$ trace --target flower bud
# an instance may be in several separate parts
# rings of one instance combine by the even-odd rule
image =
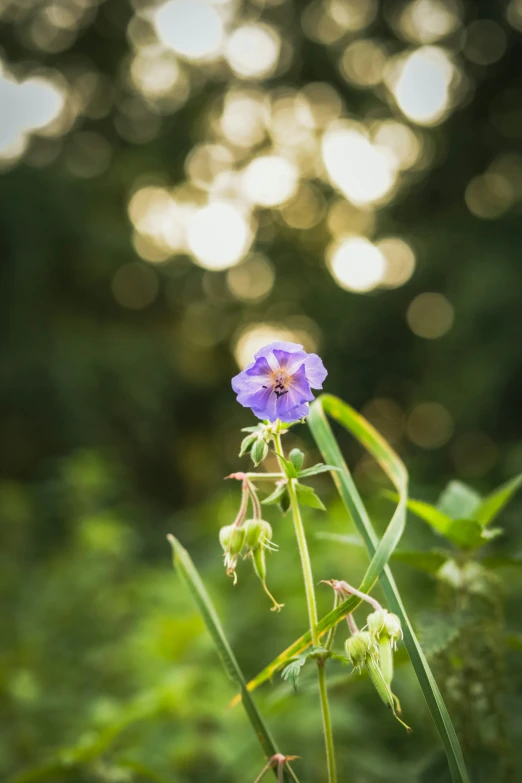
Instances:
[[[397,644],[397,640],[402,638],[402,633],[401,622],[395,613],[393,614],[386,609],[382,609],[367,616],[367,622],[369,631],[376,641],[382,636],[387,636],[391,639],[394,649]]]
[[[220,542],[224,551],[230,556],[239,555],[243,547],[245,539],[245,531],[244,527],[238,527],[234,525],[231,525],[221,528],[219,535]]]
[[[264,520],[260,519],[252,519],[246,521],[244,526],[245,530],[245,545],[248,550],[254,550],[257,546],[264,547],[272,538],[272,528],[270,524]]]
[[[376,647],[373,639],[369,632],[365,631],[359,631],[345,641],[345,649],[346,655],[354,667],[360,670],[370,657],[376,657]]]
[[[253,445],[250,452],[253,462],[256,467],[265,459],[268,454],[268,446],[267,442],[263,439],[258,438]]]
[[[400,620],[396,615],[383,609],[373,613],[367,617],[367,622],[369,631],[379,648],[379,655],[380,667],[385,681],[390,687],[393,677],[393,651],[396,647],[397,640],[402,638],[402,632]]]

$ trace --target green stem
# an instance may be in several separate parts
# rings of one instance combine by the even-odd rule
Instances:
[[[288,479],[288,491],[294,526],[302,568],[311,635],[313,646],[320,646],[320,637],[317,629],[318,619],[314,583],[310,558],[296,490],[297,479]],[[328,778],[329,783],[337,783],[332,726],[327,690],[324,662],[321,658],[317,660],[319,689],[327,760]],[[281,470],[284,474],[284,466],[279,455],[283,455],[280,433],[274,433],[273,437],[275,449]]]

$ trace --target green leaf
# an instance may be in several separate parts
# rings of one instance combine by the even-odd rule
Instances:
[[[298,472],[291,461],[286,459],[284,456],[275,452],[279,459],[283,467],[283,469],[287,478],[297,478]]]
[[[286,488],[285,487],[285,491],[281,497],[280,502],[280,508],[283,515],[285,515],[289,509],[290,507],[290,497],[288,492]]]
[[[419,551],[397,550],[393,552],[391,557],[395,560],[409,566],[426,573],[435,574],[448,558],[452,556],[451,551],[446,552],[442,550],[433,549],[426,551]],[[329,540],[348,545],[364,548],[364,544],[358,535],[340,534],[325,532],[316,532],[315,538]]]
[[[508,481],[481,501],[473,517],[484,527],[490,523],[500,512],[511,499],[515,493],[522,485],[522,473]]]
[[[254,433],[256,433],[260,431],[260,427],[261,426],[257,425],[256,426],[246,427],[241,429],[241,432]]]
[[[299,472],[299,478],[303,478],[312,476],[327,472],[333,471],[337,471],[340,469],[331,465],[327,465],[320,463]]]
[[[409,499],[407,504],[408,509],[426,522],[437,532],[453,543],[464,549],[470,549],[477,548],[485,544],[491,538],[477,521],[473,519],[455,519],[442,512],[436,507],[424,501]],[[385,492],[384,495],[393,499],[397,499],[396,493]]]
[[[422,644],[425,655],[428,657],[438,654],[448,647],[457,637],[461,630],[461,625],[455,617],[443,612],[432,611],[421,613],[416,619],[416,625],[418,632],[419,638]]]
[[[300,449],[295,448],[290,451],[289,456],[290,460],[297,472],[299,472],[303,464],[304,458],[304,454]]]
[[[522,568],[522,556],[495,555],[483,558],[481,562],[485,567],[493,569],[509,567]]]
[[[459,481],[450,481],[439,497],[437,504],[438,510],[454,519],[473,519],[481,503],[481,497],[475,490]]]
[[[297,682],[302,669],[308,659],[308,655],[304,654],[299,656],[290,662],[282,671],[281,676],[284,680],[288,681],[297,693]]]
[[[188,553],[174,536],[169,535],[168,539],[172,547],[174,568],[191,594],[213,640],[226,672],[230,678],[240,689],[245,710],[265,755],[270,758],[279,751],[254,702],[249,692],[242,672],[226,637],[214,607],[196,568]],[[289,766],[285,765],[284,772],[286,781],[291,780],[298,783],[298,779]]]
[[[261,501],[262,504],[267,505],[273,505],[278,503],[287,491],[286,487],[286,483],[282,484],[279,484],[271,494]]]
[[[312,488],[302,484],[296,483],[296,490],[299,503],[306,506],[321,510],[326,510],[325,506]]]

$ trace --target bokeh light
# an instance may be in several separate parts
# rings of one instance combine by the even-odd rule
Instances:
[[[445,117],[451,106],[451,98],[450,89],[455,73],[454,65],[445,50],[439,47],[428,46],[417,49],[405,57],[402,62],[398,64],[396,72],[391,78],[393,94],[399,107],[408,119],[420,125],[434,125],[438,123]]]
[[[210,60],[220,56],[224,42],[224,24],[215,6],[204,0],[170,0],[154,10],[153,20],[158,37],[163,44],[173,50],[180,56],[192,61]]]
[[[439,293],[428,292],[419,295],[412,300],[407,311],[407,321],[410,328],[417,336],[427,339],[436,339],[445,335],[452,327],[454,320],[454,309],[446,297]]]
[[[433,449],[441,447],[451,438],[453,431],[453,419],[447,410],[439,402],[421,402],[413,408],[407,420],[406,431],[409,438],[415,445],[427,449]]]
[[[346,48],[339,61],[339,69],[344,78],[352,84],[362,87],[373,87],[379,84],[382,80],[387,59],[387,49],[383,43],[370,39],[361,39],[349,44]]]
[[[249,221],[239,208],[229,203],[215,201],[195,211],[187,221],[187,239],[188,247],[198,264],[209,270],[221,270],[229,268],[240,261],[247,253],[252,240],[252,233]]]
[[[401,34],[413,43],[429,44],[448,36],[460,27],[462,10],[458,0],[415,0],[404,6],[397,18],[395,26]]]
[[[386,269],[386,262],[383,253],[367,239],[362,237],[349,237],[336,244],[330,249],[329,260],[330,267],[333,277],[340,286],[348,290],[356,292],[367,292],[377,287],[383,280]]]
[[[264,346],[275,341],[283,341],[300,342],[297,333],[286,327],[279,324],[265,323],[256,323],[250,325],[241,331],[235,342],[234,349],[234,355],[238,365],[241,369],[254,360],[254,354]]]
[[[112,281],[112,292],[117,302],[123,307],[134,310],[142,310],[152,304],[156,298],[159,290],[159,283],[157,275],[152,268],[140,262],[131,262],[119,268],[114,275]]]
[[[252,203],[265,207],[273,207],[288,201],[295,192],[298,185],[298,173],[296,168],[291,162],[280,156],[274,155],[256,157],[246,168],[243,175],[243,185],[245,194]]]
[[[395,288],[404,284],[412,277],[415,269],[415,255],[409,244],[405,241],[397,237],[387,237],[380,240],[376,243],[376,247],[384,256],[386,263],[384,272],[382,276],[381,285],[388,288]]]
[[[43,130],[57,119],[65,105],[65,92],[49,79],[41,76],[31,77],[21,82],[17,81],[4,72],[0,61],[0,104],[1,108],[0,127],[0,157],[5,159],[18,158],[25,150],[30,134]]]
[[[245,302],[261,301],[268,296],[272,289],[275,278],[274,268],[267,258],[260,253],[252,253],[244,262],[230,269],[227,274],[227,284],[234,297]]]
[[[238,28],[228,37],[225,49],[225,56],[230,66],[238,77],[247,79],[266,78],[274,72],[277,66],[281,47],[281,43],[278,33],[272,28],[263,24],[248,24]]]
[[[463,52],[468,60],[479,65],[490,65],[496,62],[502,57],[506,50],[507,46],[507,38],[506,34],[500,25],[496,21],[485,19],[474,20],[467,28],[466,33],[466,40]]]
[[[396,178],[396,168],[392,157],[379,147],[372,144],[363,132],[346,124],[339,124],[326,132],[322,141],[322,155],[330,180],[353,204],[360,205],[375,203],[383,200],[394,186]]]

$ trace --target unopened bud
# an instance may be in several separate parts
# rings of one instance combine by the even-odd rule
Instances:
[[[245,539],[245,528],[233,525],[222,527],[219,534],[220,542],[224,551],[231,556],[239,555],[243,547]]]
[[[370,657],[375,657],[377,652],[374,640],[368,631],[359,631],[345,641],[345,649],[346,655],[354,667],[360,670]]]
[[[245,545],[248,550],[253,550],[259,546],[264,547],[272,538],[272,528],[270,524],[264,520],[260,519],[252,519],[245,522]]]
[[[257,467],[266,457],[268,454],[268,446],[267,442],[263,439],[258,438],[251,448],[250,453],[255,466]]]
[[[394,614],[382,609],[369,615],[367,619],[368,628],[375,641],[379,641],[383,637],[388,637],[395,649],[397,641],[403,637],[400,619]]]

